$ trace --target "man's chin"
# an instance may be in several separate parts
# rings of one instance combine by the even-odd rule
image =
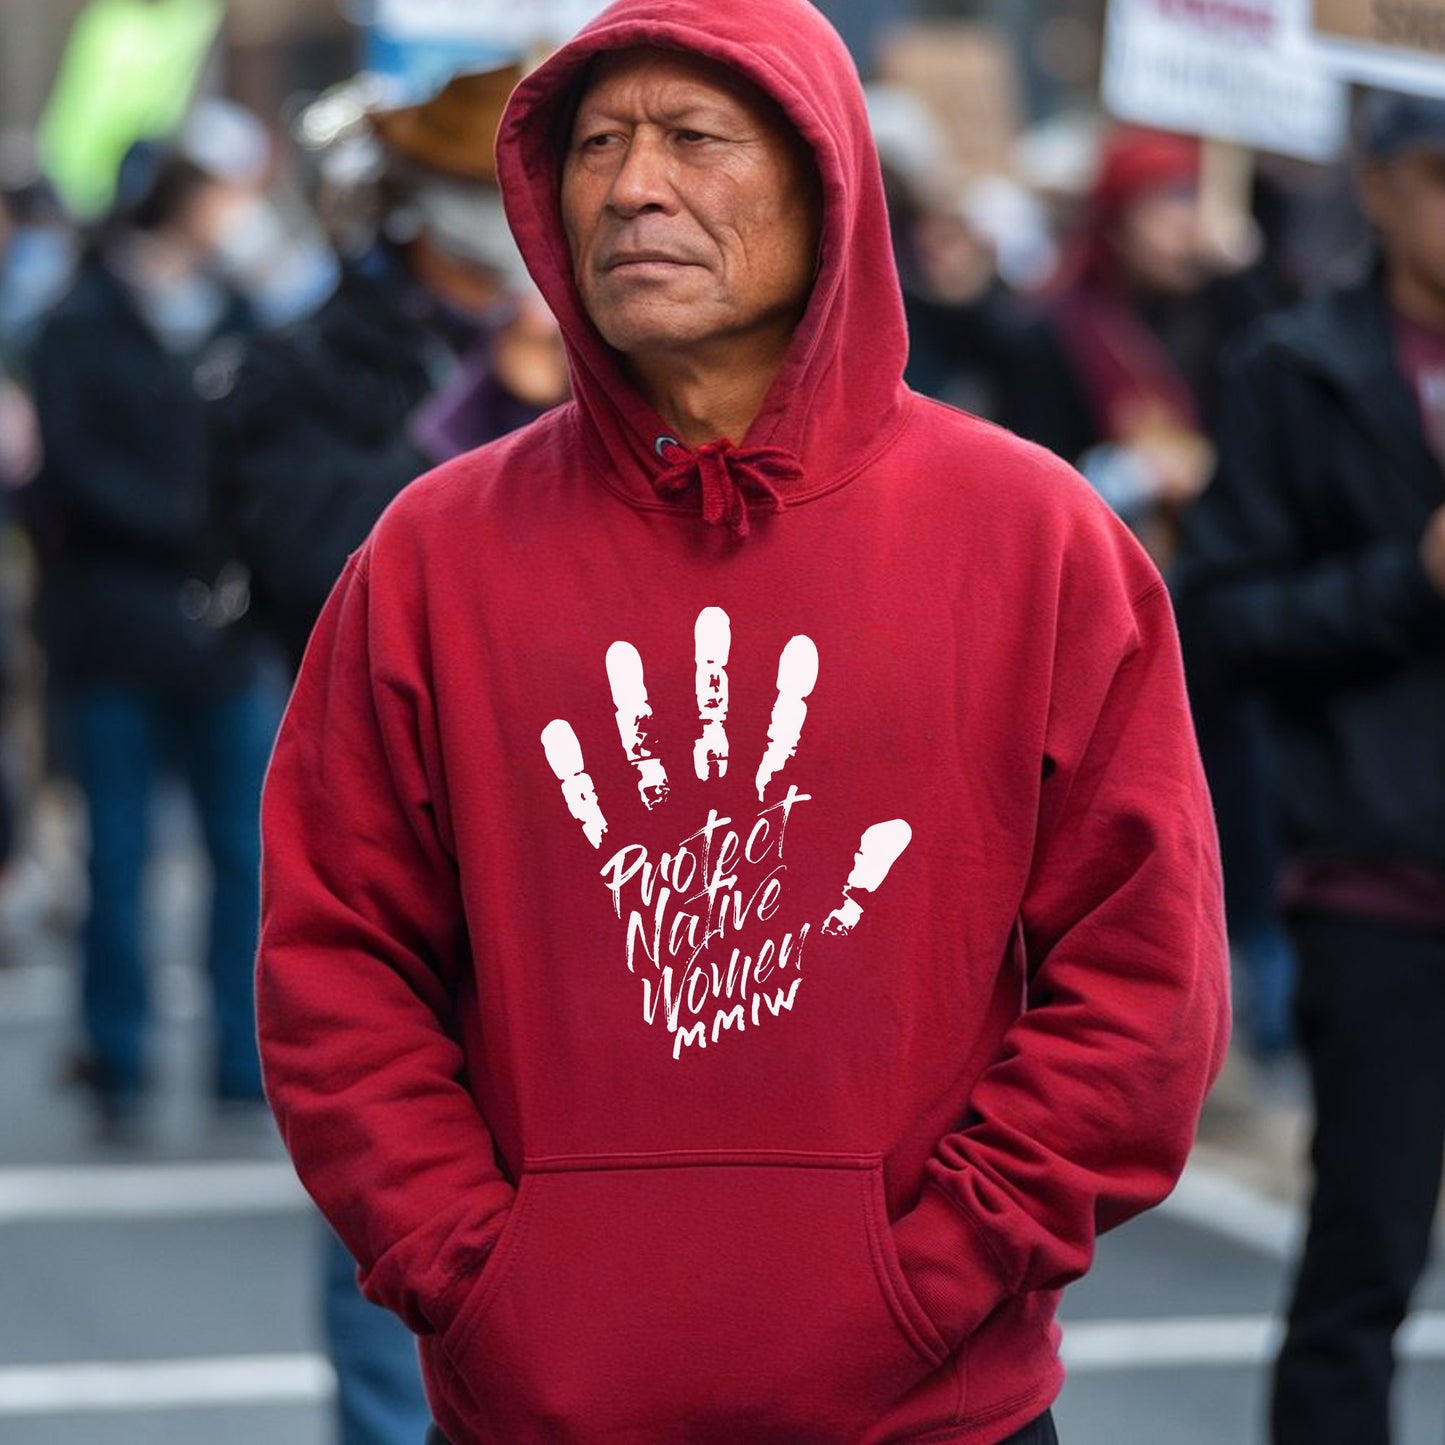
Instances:
[[[614,314],[596,319],[597,327],[609,345],[625,355],[636,356],[681,351],[705,343],[715,335],[725,333],[726,327],[710,324],[697,302],[672,305],[621,308]]]

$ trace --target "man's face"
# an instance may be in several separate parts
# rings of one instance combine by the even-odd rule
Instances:
[[[1362,176],[1362,191],[1366,209],[1380,233],[1390,268],[1445,305],[1445,147],[1421,147],[1407,151],[1387,162],[1368,165]]]
[[[770,101],[748,83],[711,61],[675,52],[639,48],[602,59],[577,111],[562,174],[561,207],[577,282],[586,310],[607,343],[632,358],[701,352],[721,342],[752,340],[780,354],[805,308],[816,267],[819,227],[816,179],[803,144]]]

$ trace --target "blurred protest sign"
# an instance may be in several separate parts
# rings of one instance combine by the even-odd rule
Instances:
[[[1105,37],[1103,97],[1108,110],[1123,120],[1321,162],[1331,160],[1343,149],[1347,126],[1347,89],[1323,67],[1308,40],[1306,0],[1110,0]]]
[[[377,0],[375,24],[383,31],[399,39],[484,40],[499,47],[560,43],[604,9],[607,0]]]
[[[375,0],[368,59],[369,68],[394,80],[399,98],[416,99],[434,91],[457,71],[501,62],[558,45],[605,8],[606,0]]]
[[[1445,96],[1445,0],[1313,0],[1313,19],[1316,47],[1323,63],[1341,76],[1398,91]]]
[[[950,160],[965,172],[1009,172],[1013,145],[1020,127],[1022,110],[1014,59],[1006,32],[986,24],[941,21],[912,23],[892,28],[879,51],[879,79],[901,86],[919,96],[942,126],[949,145]]]
[[[38,131],[41,165],[71,212],[81,220],[98,216],[112,203],[121,159],[136,140],[173,134],[183,122],[225,15],[221,0],[93,0],[76,19]]]

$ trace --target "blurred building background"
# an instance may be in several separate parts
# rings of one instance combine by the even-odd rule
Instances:
[[[843,34],[865,74],[875,68],[890,30],[912,20],[964,21],[997,38],[1017,61],[1020,91],[1030,114],[1037,115],[1089,93],[1096,84],[1105,0],[830,0],[821,6]],[[375,0],[226,0],[225,38],[216,79],[231,96],[267,115],[279,116],[289,96],[319,90],[351,73],[366,49],[363,27],[373,12]],[[40,116],[71,27],[86,0],[6,0],[0,8],[0,127],[32,127]]]

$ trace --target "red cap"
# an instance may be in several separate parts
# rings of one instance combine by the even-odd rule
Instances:
[[[1201,149],[1197,139],[1161,132],[1132,128],[1122,128],[1113,132],[1106,143],[1092,193],[1092,210],[1099,220],[1112,220],[1141,198],[1153,192],[1197,185],[1200,177]]]

